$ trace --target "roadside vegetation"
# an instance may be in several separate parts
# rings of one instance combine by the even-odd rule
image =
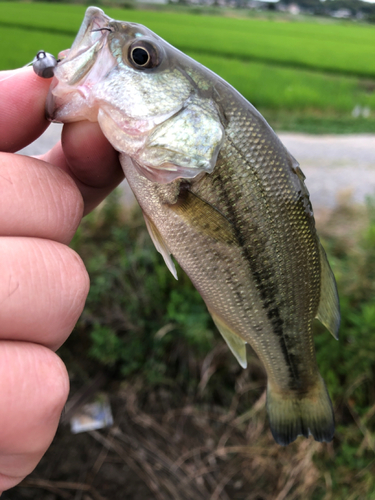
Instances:
[[[66,426],[61,427],[54,443],[35,473],[14,490],[5,494],[5,500],[75,498],[83,488],[88,499],[179,500],[256,500],[330,499],[371,500],[375,495],[375,302],[375,203],[370,201],[365,209],[343,204],[319,223],[321,236],[337,279],[342,308],[342,323],[338,343],[317,321],[315,334],[318,364],[333,400],[336,420],[336,432],[332,444],[322,444],[301,438],[286,448],[275,445],[270,432],[265,409],[265,371],[255,355],[248,348],[248,369],[241,369],[216,330],[202,300],[179,267],[177,282],[153,247],[138,207],[129,212],[120,206],[118,196],[115,192],[101,208],[84,219],[73,241],[73,247],[83,258],[90,274],[91,286],[86,308],[72,335],[59,352],[68,367],[76,403],[81,404],[99,387],[110,396],[116,426],[107,431],[72,435]],[[68,408],[64,423],[71,417]]]
[[[275,129],[314,132],[375,132],[375,60],[374,56],[375,32],[373,26],[346,21],[328,22],[305,21],[295,22],[284,20],[280,23],[275,16],[270,19],[237,18],[159,11],[104,8],[111,17],[145,24],[172,44],[217,73],[239,90],[266,118]],[[57,55],[59,51],[70,46],[82,21],[86,6],[76,5],[2,2],[0,17],[2,36],[0,42],[0,69],[16,68],[28,63],[41,48]]]

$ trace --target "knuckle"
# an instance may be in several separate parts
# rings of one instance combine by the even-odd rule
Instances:
[[[65,318],[68,328],[72,329],[84,307],[90,284],[88,273],[82,260],[76,252],[65,245],[55,244],[56,250],[59,256],[58,272],[60,276],[60,284],[61,282],[59,297],[61,301],[61,315]]]
[[[72,306],[76,311],[77,315],[81,314],[83,308],[88,294],[89,290],[90,283],[88,273],[82,260],[76,252],[69,248],[70,253],[70,257],[72,265],[71,269],[72,279],[69,283],[74,287],[71,289],[72,295]]]

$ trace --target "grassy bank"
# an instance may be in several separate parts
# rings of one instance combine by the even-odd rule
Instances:
[[[217,73],[239,90],[247,99],[255,105],[275,128],[316,132],[375,132],[375,59],[372,54],[375,41],[375,29],[371,26],[350,23],[284,22],[263,19],[215,17],[163,12],[109,9],[105,11],[115,18],[138,22],[146,25],[168,41]],[[75,5],[2,2],[0,20],[2,35],[0,42],[0,69],[15,68],[27,64],[41,48],[55,54],[70,46],[82,21],[85,7]]]
[[[181,50],[224,56],[241,60],[254,60],[324,71],[375,77],[375,60],[373,56],[373,47],[375,43],[375,30],[373,26],[349,24],[288,23],[258,19],[242,19],[146,11],[123,10],[106,8],[106,13],[116,19],[123,19],[144,24]],[[29,4],[9,3],[3,2],[0,20],[4,25],[20,26],[40,29],[44,31],[75,34],[82,20],[84,10],[84,6],[33,3]]]

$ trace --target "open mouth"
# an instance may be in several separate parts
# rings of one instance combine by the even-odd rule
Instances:
[[[49,120],[58,121],[75,121],[75,116],[79,115],[82,108],[95,108],[95,100],[93,91],[97,85],[102,82],[117,64],[116,60],[111,53],[108,46],[108,35],[112,30],[107,27],[111,19],[98,8],[92,7],[87,10],[86,15],[76,38],[71,48],[63,51],[59,55],[59,61],[55,70],[55,78],[51,85],[46,105],[46,115]],[[88,114],[93,118],[95,113],[93,109]]]
[[[66,56],[67,59],[79,56],[91,48],[98,43],[105,43],[108,32],[107,27],[112,18],[107,17],[101,9],[94,7],[90,7],[86,12],[83,22],[70,50]]]

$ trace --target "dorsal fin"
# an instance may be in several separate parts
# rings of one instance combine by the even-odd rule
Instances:
[[[338,339],[338,332],[340,324],[340,312],[339,301],[335,279],[327,259],[326,253],[321,245],[320,245],[321,276],[321,284],[320,301],[318,309],[317,318],[330,332],[337,341]]]

